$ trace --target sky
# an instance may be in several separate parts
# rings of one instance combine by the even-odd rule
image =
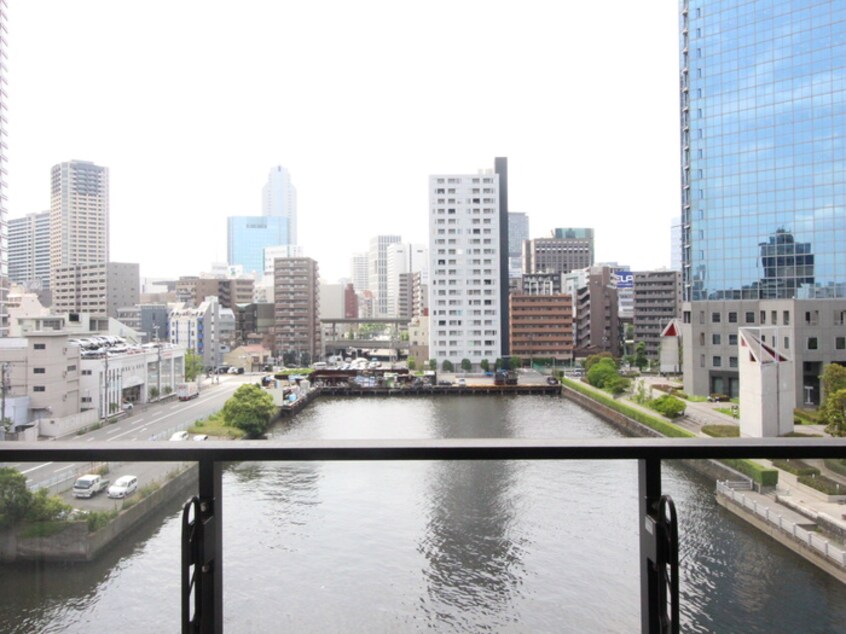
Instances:
[[[367,250],[371,236],[398,233],[405,242],[428,243],[428,175],[452,173],[473,174],[505,155],[509,162],[509,209],[529,214],[531,237],[546,237],[554,227],[594,227],[596,260],[629,264],[634,270],[670,266],[670,220],[679,214],[679,171],[677,2],[462,1],[396,2],[157,0],[8,0],[8,209],[10,219],[49,209],[50,167],[71,159],[92,161],[110,170],[110,260],[140,263],[142,278],[194,275],[226,261],[226,217],[261,214],[261,189],[272,165],[287,166],[298,192],[299,243],[307,256],[317,259],[324,282],[350,276],[351,254]]]

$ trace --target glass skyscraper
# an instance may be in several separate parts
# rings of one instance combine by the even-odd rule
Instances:
[[[288,244],[287,230],[288,226],[287,220],[280,216],[236,216],[227,218],[227,258],[230,265],[242,265],[245,274],[264,275],[264,248]]]
[[[683,244],[683,279],[685,300],[846,298],[846,2],[811,0],[681,0],[681,96]]]
[[[740,396],[738,328],[753,328],[791,364],[796,404],[812,406],[821,399],[820,375],[826,363],[846,363],[846,84],[846,3],[842,0],[680,0],[680,110],[682,187],[683,359],[685,390],[693,394],[721,393]]]

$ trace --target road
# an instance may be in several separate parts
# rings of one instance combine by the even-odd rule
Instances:
[[[131,414],[103,427],[81,435],[73,434],[44,442],[82,441],[97,442],[144,440],[160,440],[167,442],[174,431],[186,429],[196,421],[222,409],[225,402],[240,385],[258,380],[257,375],[220,375],[218,383],[211,383],[206,379],[197,398],[185,402],[172,399],[135,408]],[[9,463],[2,465],[16,468],[27,477],[28,485],[32,488],[47,488],[52,493],[60,493],[64,501],[84,510],[109,510],[120,504],[120,500],[111,500],[103,492],[88,500],[73,498],[69,490],[78,474],[91,472],[97,465],[90,463],[71,463],[47,462],[42,464],[20,463]],[[154,480],[159,480],[178,466],[170,463],[139,463],[127,464],[114,462],[109,464],[109,473],[105,477],[113,481],[122,475],[131,474],[139,477],[139,488]]]

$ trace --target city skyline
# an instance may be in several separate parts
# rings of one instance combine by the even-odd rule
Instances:
[[[271,165],[285,165],[298,188],[299,240],[305,254],[318,260],[325,280],[349,276],[349,259],[375,234],[399,234],[406,242],[427,242],[427,176],[487,166],[492,155],[510,157],[510,208],[530,215],[533,238],[543,236],[556,226],[591,226],[596,229],[597,261],[616,260],[640,269],[668,265],[667,226],[679,209],[677,103],[677,7],[620,7],[613,36],[601,7],[582,6],[513,13],[434,3],[424,14],[371,2],[354,10],[342,4],[328,6],[332,19],[299,5],[238,7],[225,14],[196,3],[148,3],[144,10],[93,2],[73,7],[45,0],[10,5],[9,116],[9,217],[20,217],[49,207],[49,166],[72,159],[88,160],[110,168],[113,259],[140,262],[143,277],[196,273],[226,259],[225,217],[261,213],[261,189]],[[97,82],[83,82],[66,68],[96,68]],[[268,82],[277,59],[286,59],[282,81]],[[250,38],[242,40],[228,22],[250,24]],[[55,68],[45,50],[63,51],[64,68]],[[388,18],[416,25],[399,34]],[[216,44],[224,34],[229,45],[221,59]],[[440,47],[428,46],[432,31],[442,34]],[[610,49],[599,49],[598,41],[615,41]],[[280,37],[272,25],[289,24]]]

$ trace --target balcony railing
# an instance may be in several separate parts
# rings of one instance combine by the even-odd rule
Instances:
[[[279,442],[259,441],[184,443],[153,442],[63,443],[25,443],[9,442],[0,444],[0,462],[62,461],[197,462],[199,467],[198,493],[186,505],[183,517],[182,586],[182,632],[223,632],[222,470],[225,463],[236,461],[382,461],[455,460],[638,460],[641,606],[641,632],[679,632],[678,548],[677,519],[672,500],[661,493],[661,461],[681,459],[694,460],[725,458],[846,458],[846,438],[776,439],[454,439]]]

